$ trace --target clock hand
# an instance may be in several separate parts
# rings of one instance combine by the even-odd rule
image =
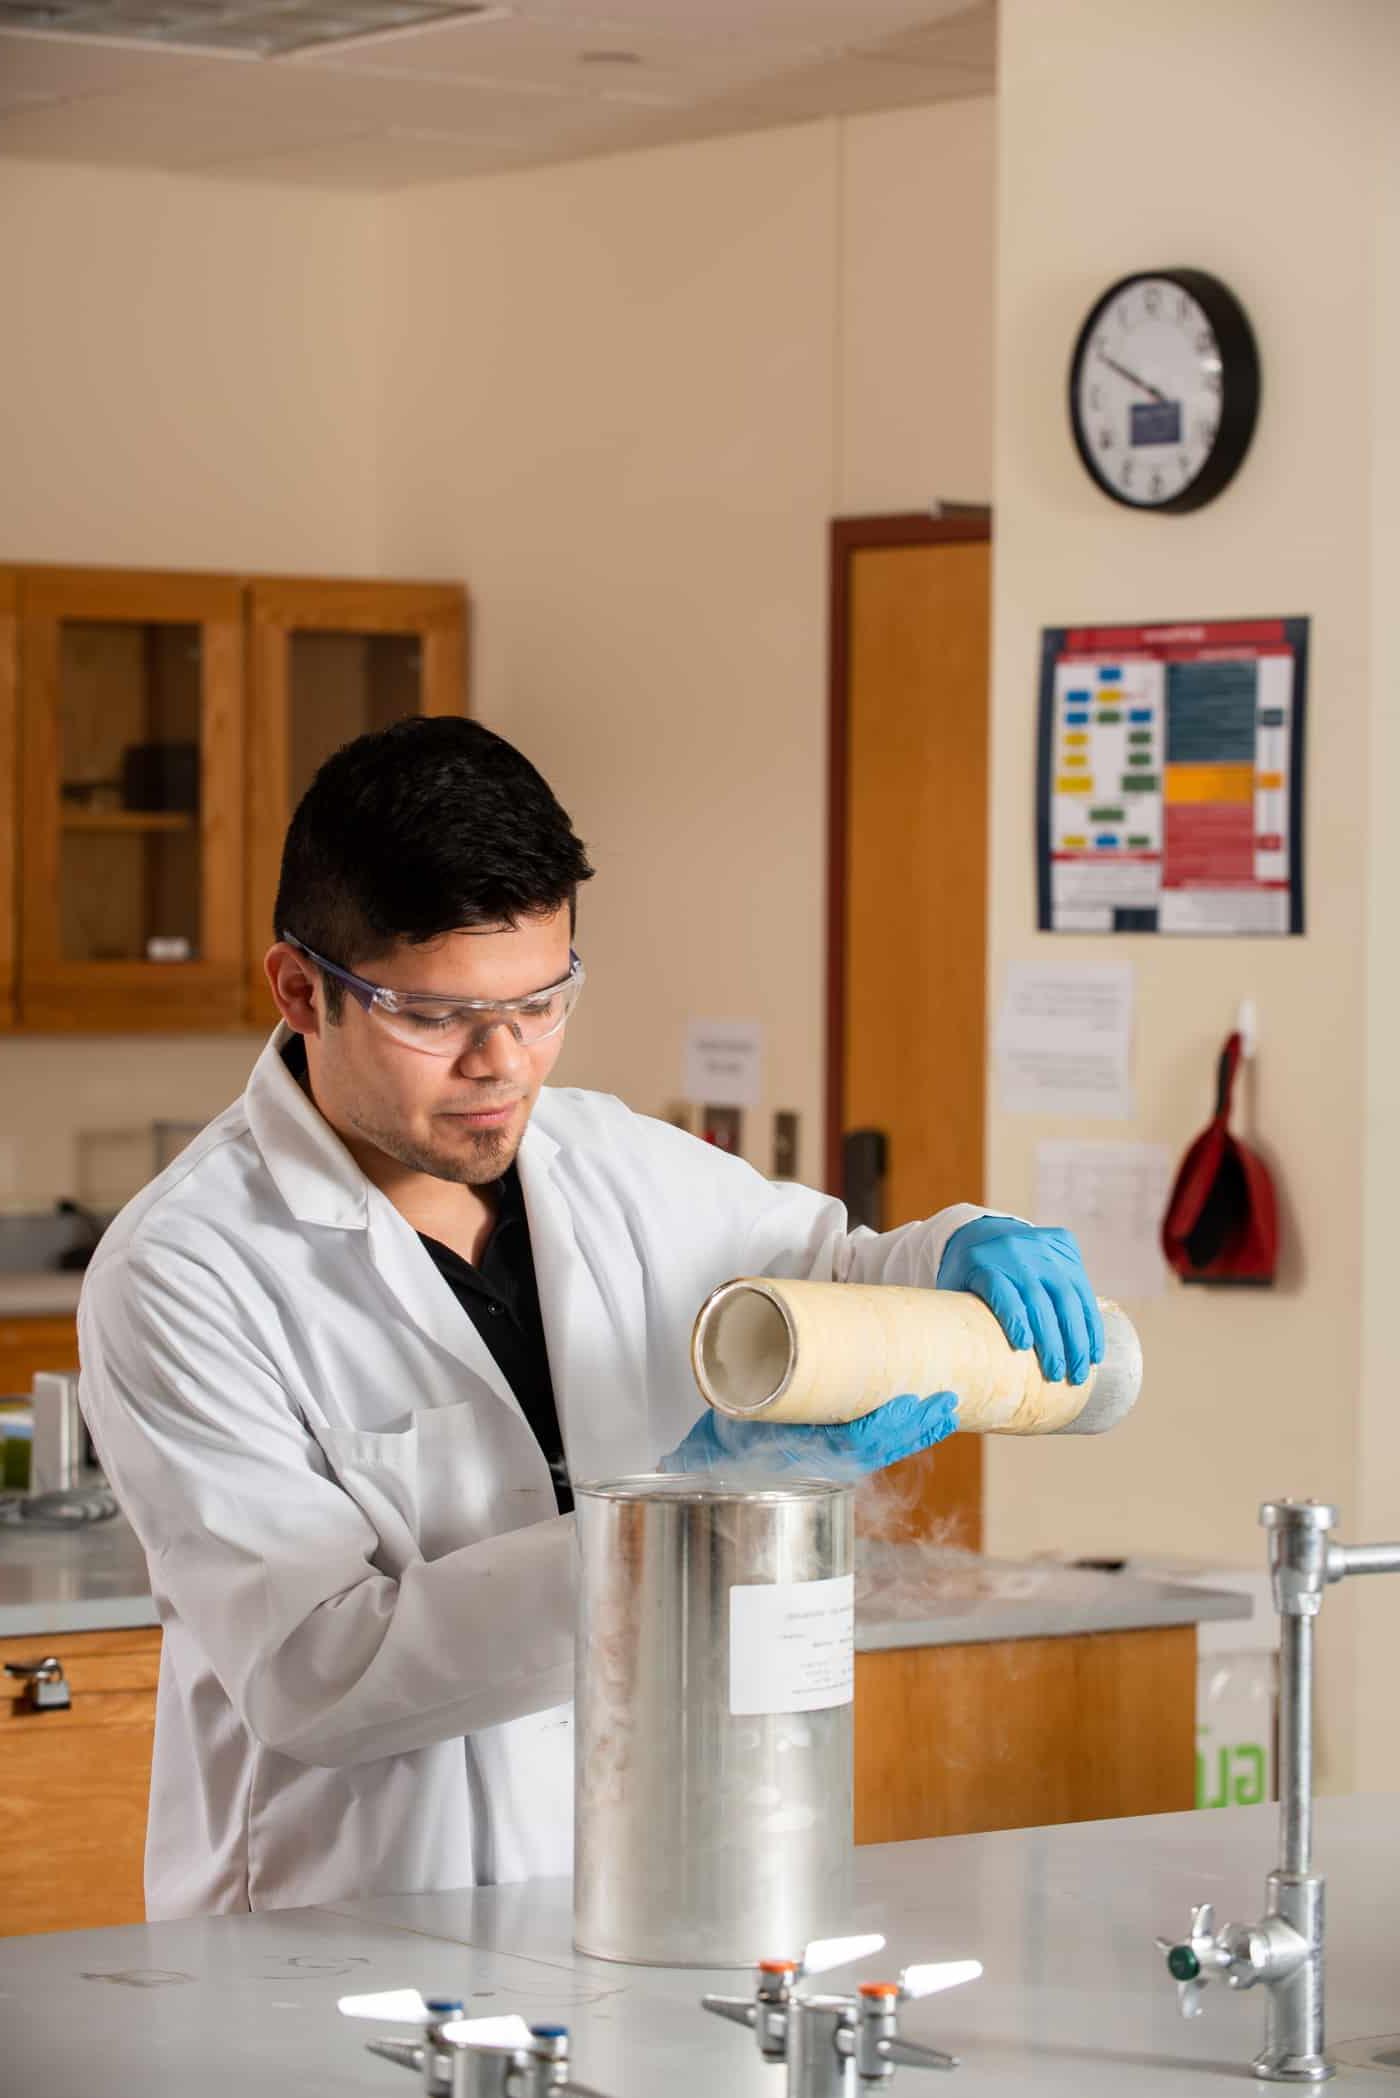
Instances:
[[[1116,373],[1140,388],[1161,403],[1167,403],[1169,396],[1159,388],[1149,383],[1101,350],[1096,353],[1100,360]]]

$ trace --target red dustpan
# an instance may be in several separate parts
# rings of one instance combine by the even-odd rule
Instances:
[[[1278,1243],[1277,1208],[1273,1181],[1266,1167],[1228,1128],[1234,1085],[1242,1050],[1241,1035],[1231,1034],[1220,1058],[1215,1116],[1191,1145],[1178,1172],[1162,1228],[1162,1248],[1169,1263],[1183,1281],[1221,1285],[1269,1285],[1275,1281]]]

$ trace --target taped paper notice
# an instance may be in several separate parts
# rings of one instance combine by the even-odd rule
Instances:
[[[994,1046],[1003,1112],[1128,1119],[1134,1111],[1131,1071],[1133,976],[1129,963],[1055,964],[1008,963]]]
[[[812,1582],[745,1585],[730,1589],[730,1711],[734,1716],[796,1713],[826,1709],[852,1703],[854,1692],[854,1575],[846,1575]]]
[[[756,1108],[762,1097],[763,1027],[758,1021],[692,1019],[686,1026],[683,1092],[685,1098],[702,1106]]]
[[[1142,1143],[1043,1141],[1036,1148],[1035,1218],[1038,1223],[1064,1227],[1074,1232],[1096,1293],[1118,1301],[1141,1301],[1166,1295],[1168,1272],[1159,1237],[1173,1174],[1166,1146]]]

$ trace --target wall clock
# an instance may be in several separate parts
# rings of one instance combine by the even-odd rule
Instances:
[[[1198,269],[1173,268],[1129,274],[1108,288],[1092,308],[1079,334],[1070,369],[1069,406],[1074,439],[1085,468],[1106,495],[1133,508],[1174,513],[1195,510],[1222,492],[1245,458],[1254,430],[1260,397],[1260,363],[1249,320],[1235,295],[1218,278]]]

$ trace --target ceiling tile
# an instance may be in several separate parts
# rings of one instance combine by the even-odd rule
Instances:
[[[935,21],[966,9],[969,0],[607,0],[607,4],[577,5],[574,0],[515,0],[514,13],[523,20],[568,22],[584,14],[617,27],[666,31],[708,42],[720,34],[767,40],[791,39],[830,46],[865,41]]]
[[[993,89],[991,0],[745,0],[519,0],[509,19],[432,26],[275,60],[189,54],[156,47],[0,34],[0,154],[123,163],[360,188],[395,187],[819,118],[986,93]],[[585,52],[636,52],[641,62],[580,63]]]
[[[272,153],[351,133],[352,126],[298,114],[255,116],[242,112],[225,116],[179,102],[149,103],[128,97],[102,97],[50,104],[0,115],[0,153],[23,157],[115,162],[188,170],[201,167],[224,154]]]
[[[598,102],[584,95],[572,99],[555,92],[528,92],[511,85],[422,74],[381,76],[353,70],[271,61],[251,66],[206,62],[182,82],[180,101],[213,112],[316,117],[383,132],[398,127],[437,129],[472,136],[507,139],[554,128],[565,134],[599,121]]]
[[[992,91],[994,79],[979,68],[896,63],[855,54],[848,55],[772,78],[724,101],[726,128],[742,128],[729,123],[730,117],[760,125],[870,112],[974,96]]]
[[[825,54],[825,47],[812,40],[771,43],[759,38],[713,36],[702,39],[580,21],[550,23],[513,21],[429,25],[342,48],[326,48],[294,60],[295,70],[355,72],[385,78],[397,76],[448,78],[500,84],[521,91],[651,105],[684,104],[794,64],[808,63]]]
[[[178,81],[200,62],[187,54],[64,38],[0,32],[0,107],[35,97],[56,98],[114,92],[134,88],[158,95],[167,84]]]
[[[982,1],[948,18],[874,40],[863,35],[851,48],[864,55],[931,65],[994,67],[996,58],[996,10],[991,0]]]
[[[499,172],[515,164],[499,144],[485,151],[468,143],[405,130],[377,133],[363,138],[329,143],[301,151],[255,155],[235,161],[211,163],[203,172],[249,180],[375,192],[427,182],[446,181]]]

